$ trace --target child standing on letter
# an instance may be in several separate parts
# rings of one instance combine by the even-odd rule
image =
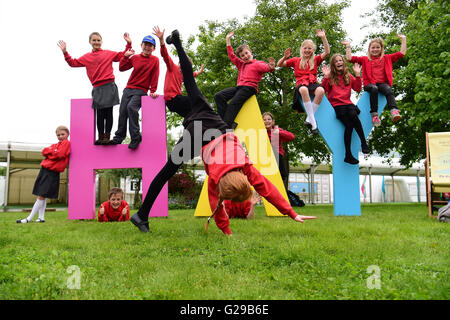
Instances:
[[[111,131],[113,124],[113,106],[119,104],[118,90],[114,81],[115,79],[113,72],[112,62],[119,62],[125,52],[131,49],[131,40],[126,32],[123,36],[127,43],[126,48],[124,52],[116,52],[102,49],[102,36],[97,32],[93,32],[89,37],[89,42],[93,48],[92,51],[77,59],[73,59],[67,51],[67,47],[65,42],[61,40],[57,43],[64,55],[66,62],[72,67],[85,67],[89,79],[93,86],[92,94],[93,100],[92,106],[96,113],[96,121],[98,134],[98,138],[95,142],[96,145],[101,144],[109,144]]]
[[[321,54],[316,56],[314,55],[316,47],[313,41],[308,39],[303,41],[300,50],[300,57],[295,57],[288,59],[291,56],[292,52],[291,48],[286,49],[283,57],[278,61],[277,65],[280,67],[289,67],[294,68],[294,73],[296,80],[296,88],[294,94],[293,109],[300,113],[306,112],[307,115],[305,125],[311,128],[313,134],[318,134],[317,124],[314,115],[323,98],[324,90],[317,82],[317,73],[318,67],[329,54],[330,50],[328,42],[324,31],[320,30],[317,30],[317,36],[321,38],[324,46],[324,52]],[[310,94],[315,95],[314,99],[311,103]],[[304,107],[304,111],[301,105],[299,99],[301,97]]]

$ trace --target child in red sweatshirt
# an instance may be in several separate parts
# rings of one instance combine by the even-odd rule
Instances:
[[[237,82],[237,86],[224,89],[216,94],[214,98],[217,106],[217,112],[224,121],[230,128],[235,129],[237,125],[234,121],[240,110],[247,99],[258,93],[258,85],[265,73],[274,71],[275,67],[275,62],[274,58],[269,58],[268,63],[254,59],[250,47],[246,44],[240,45],[237,49],[235,54],[231,45],[231,38],[235,32],[230,32],[226,37],[227,52],[231,61],[237,68],[239,72]]]
[[[216,223],[224,234],[231,234],[229,227],[229,218],[223,210],[222,202],[227,199],[237,202],[242,202],[250,198],[252,192],[250,184],[254,187],[256,191],[279,209],[281,213],[286,214],[297,221],[302,222],[306,219],[312,219],[316,217],[305,217],[297,215],[287,201],[283,198],[274,185],[257,171],[249,161],[241,144],[234,133],[228,131],[228,126],[212,108],[197,86],[194,80],[192,66],[182,46],[178,31],[174,30],[170,36],[166,39],[166,43],[173,44],[177,50],[186,89],[190,102],[191,109],[183,121],[184,130],[183,136],[174,147],[169,156],[166,164],[155,177],[151,184],[141,207],[137,213],[131,217],[130,221],[143,232],[149,232],[148,216],[153,204],[165,183],[173,176],[184,161],[201,155],[204,163],[206,172],[209,176],[208,189],[211,209],[214,213]],[[242,171],[237,174],[241,181],[247,181],[238,188],[232,184],[228,184],[221,178],[232,172],[231,176],[235,176],[238,169]],[[218,193],[218,185],[221,180],[223,186],[228,187],[235,192]],[[196,137],[195,134],[198,130],[203,133],[203,137]],[[226,149],[230,152],[220,152]]]
[[[142,51],[140,55],[134,55],[134,50],[128,50],[120,60],[119,71],[126,71],[133,68],[126,87],[123,92],[122,99],[119,111],[119,119],[118,128],[110,144],[120,144],[126,138],[127,119],[129,123],[129,129],[131,141],[128,147],[131,149],[136,149],[142,140],[140,132],[139,119],[139,111],[141,107],[141,97],[146,95],[150,89],[150,96],[155,98],[159,95],[156,93],[159,75],[159,59],[152,54],[156,47],[156,40],[149,35],[143,38],[141,45]]]
[[[355,64],[353,68],[356,78],[351,75],[342,55],[338,54],[334,54],[330,60],[330,67],[325,65],[322,69],[324,76],[322,85],[326,92],[330,103],[333,107],[337,117],[345,126],[344,136],[345,152],[345,157],[344,161],[350,164],[359,164],[358,160],[354,158],[351,152],[351,139],[353,128],[356,131],[360,139],[363,153],[369,153],[363,130],[362,125],[358,117],[360,111],[358,107],[354,105],[350,99],[352,89],[357,92],[361,92],[361,79],[360,74],[361,68],[359,64]]]
[[[45,158],[41,163],[41,168],[34,185],[32,193],[37,196],[37,199],[28,218],[16,220],[17,223],[26,223],[31,222],[37,212],[39,212],[39,217],[35,222],[45,222],[46,197],[47,198],[57,199],[59,194],[60,173],[64,171],[68,165],[70,152],[69,129],[64,126],[58,126],[56,130],[56,135],[59,141],[59,142],[43,149],[42,154]]]
[[[125,52],[131,49],[131,40],[128,33],[123,34],[127,44],[124,52],[116,52],[102,49],[102,36],[97,32],[93,32],[89,37],[89,42],[92,47],[92,51],[84,55],[77,59],[73,59],[67,51],[67,47],[65,42],[61,40],[57,43],[64,55],[66,62],[72,67],[85,67],[89,79],[93,86],[92,94],[93,100],[92,106],[96,113],[96,121],[98,134],[98,138],[94,144],[109,144],[111,131],[113,124],[113,106],[119,104],[119,98],[117,86],[114,81],[115,79],[113,72],[112,62],[119,62]]]
[[[183,76],[179,65],[175,64],[169,55],[164,40],[164,30],[160,30],[159,26],[155,26],[153,29],[155,35],[159,38],[161,47],[160,49],[160,53],[167,67],[164,86],[164,98],[169,111],[178,113],[180,116],[185,117],[189,113],[190,107],[190,101],[188,97],[182,95],[182,88]],[[204,66],[202,63],[201,69],[197,72],[193,73],[194,78],[203,73]]]
[[[100,206],[98,214],[98,222],[125,221],[129,221],[129,206],[127,202],[123,198],[123,190],[119,188],[112,188],[107,195],[109,200],[105,202]]]

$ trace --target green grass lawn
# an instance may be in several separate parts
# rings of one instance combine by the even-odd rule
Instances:
[[[266,217],[263,207],[257,207],[255,220],[231,220],[232,237],[225,237],[213,222],[205,234],[204,227],[206,219],[193,217],[194,210],[170,210],[168,218],[153,218],[150,225],[151,233],[143,234],[129,222],[119,223],[99,223],[95,221],[68,221],[66,211],[46,212],[46,223],[15,224],[16,219],[25,217],[24,213],[14,212],[0,213],[0,299],[185,299],[189,300],[216,299],[266,299],[273,300],[346,299],[449,299],[450,225],[428,218],[425,204],[362,205],[362,217],[334,217],[332,207],[325,204],[294,209],[301,214],[316,215],[318,219],[300,224],[286,217]],[[80,289],[70,289],[78,285]]]

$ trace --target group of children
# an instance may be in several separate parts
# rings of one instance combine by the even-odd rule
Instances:
[[[293,68],[296,81],[294,94],[293,109],[307,115],[304,124],[310,128],[313,134],[318,134],[318,129],[314,114],[326,93],[338,119],[345,125],[344,139],[346,151],[345,163],[355,164],[359,162],[351,155],[350,146],[351,133],[354,128],[361,139],[362,152],[369,152],[358,116],[360,111],[350,100],[351,90],[361,91],[361,68],[363,73],[364,89],[370,93],[371,116],[374,126],[380,126],[378,111],[378,91],[386,96],[393,123],[401,119],[392,90],[392,63],[406,54],[406,37],[399,35],[402,41],[400,53],[384,54],[383,41],[377,37],[369,43],[368,55],[363,57],[352,56],[349,41],[342,42],[346,47],[346,59],[353,64],[354,77],[349,71],[343,55],[336,54],[331,57],[330,65],[322,68],[324,77],[321,85],[317,80],[318,68],[331,52],[324,30],[317,30],[317,36],[322,40],[324,52],[315,56],[316,46],[312,40],[304,40],[300,48],[300,56],[291,58],[292,48],[286,49],[282,58],[276,64],[273,58],[268,59],[268,63],[254,59],[250,47],[244,43],[234,52],[231,42],[234,32],[227,33],[226,47],[229,58],[238,70],[237,86],[219,91],[214,98],[217,108],[217,113],[198,89],[194,78],[203,71],[203,64],[200,72],[192,72],[192,62],[185,52],[180,39],[179,33],[176,29],[164,41],[164,30],[154,26],[153,33],[159,40],[161,55],[167,67],[164,88],[164,99],[169,110],[183,116],[183,135],[171,152],[166,163],[151,183],[141,208],[130,220],[143,232],[149,232],[148,216],[153,204],[165,183],[174,175],[182,163],[174,159],[190,159],[201,155],[208,175],[208,191],[211,209],[217,226],[226,234],[231,234],[226,206],[227,201],[238,202],[248,202],[253,192],[251,186],[282,213],[299,222],[316,217],[297,215],[275,187],[253,167],[233,130],[238,126],[235,119],[246,100],[258,92],[258,85],[265,73],[274,72],[275,66]],[[150,92],[150,96],[156,97],[159,72],[159,59],[151,54],[156,48],[156,40],[151,35],[144,37],[141,44],[142,54],[135,55],[129,34],[123,34],[127,45],[122,53],[101,49],[102,41],[101,35],[95,32],[88,37],[93,51],[77,59],[70,57],[64,40],[58,43],[68,64],[72,67],[85,67],[93,87],[92,94],[98,133],[96,144],[120,144],[125,139],[128,120],[131,139],[129,149],[136,149],[141,141],[138,119],[138,113],[141,106],[141,97]],[[282,159],[284,152],[282,143],[296,138],[293,134],[274,125],[274,116],[266,111],[263,119],[276,154],[282,177],[287,176]],[[112,62],[120,62],[119,71],[133,69],[122,97],[119,114],[119,125],[114,137],[110,140],[112,125],[112,107],[119,102],[117,87],[114,82]],[[114,196],[119,194],[123,199],[123,192],[110,193],[109,205],[103,204],[99,212],[99,218],[110,217],[105,213],[110,209],[121,213],[112,215],[126,220],[129,214]],[[217,134],[203,139],[202,144],[194,143],[194,123],[200,123],[202,133],[213,128]],[[174,63],[167,52],[166,43],[175,45],[179,58],[179,65]],[[232,155],[245,161],[236,162],[236,157],[231,159],[228,152],[217,152],[217,150],[233,150]],[[187,96],[182,95],[181,86],[184,81]],[[37,193],[39,199],[46,196]]]

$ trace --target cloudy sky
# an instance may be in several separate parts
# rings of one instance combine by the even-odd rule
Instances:
[[[39,1],[27,0],[18,0],[14,1],[0,0],[0,32],[2,41],[0,77],[0,142],[12,141],[17,142],[50,144],[56,142],[55,129],[59,124],[70,125],[70,98],[90,98],[92,87],[84,68],[70,68],[65,61],[57,43],[60,39],[66,41],[68,51],[75,59],[92,50],[87,38],[92,31],[101,32],[103,39],[103,48],[116,51],[124,50],[123,32],[129,32],[132,38],[135,51],[140,52],[139,44],[144,36],[152,33],[153,26],[157,25],[166,29],[166,33],[174,29],[179,29],[184,37],[196,34],[199,26],[206,20],[224,21],[235,17],[242,21],[245,16],[252,16],[256,10],[253,0],[229,0],[225,1],[201,0],[131,1],[97,0],[60,1],[44,0]],[[359,16],[374,7],[375,3],[353,0],[352,6],[344,11],[344,27],[353,43],[359,43],[367,31],[359,28],[365,23]],[[114,63],[114,71],[120,95],[125,86],[131,71],[119,72],[118,63]],[[156,93],[163,94],[163,84],[166,65],[160,63],[160,84]],[[114,109],[114,132],[117,127],[118,105]],[[159,57],[159,49],[154,53]]]

